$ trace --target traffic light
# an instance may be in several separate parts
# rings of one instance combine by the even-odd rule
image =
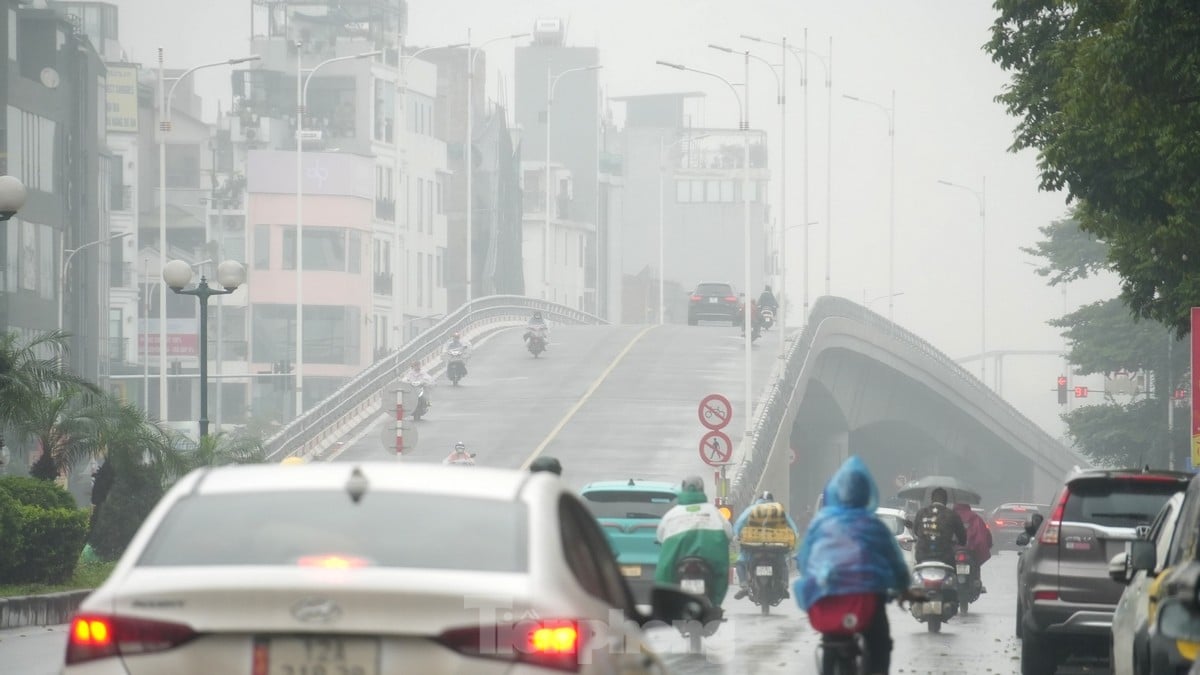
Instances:
[[[1074,388],[1074,394],[1076,398],[1087,398],[1089,391],[1088,387],[1084,386],[1078,386]]]
[[[1057,380],[1058,403],[1061,405],[1067,405],[1068,401],[1067,392],[1067,388],[1068,378],[1065,376],[1059,376]]]
[[[723,517],[728,521],[732,521],[732,509],[725,500],[719,498],[715,498],[714,503]]]

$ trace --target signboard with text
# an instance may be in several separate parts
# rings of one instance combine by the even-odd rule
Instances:
[[[199,354],[198,328],[196,319],[167,319],[167,356],[195,356]],[[160,341],[159,324],[157,319],[141,320],[141,328],[138,338],[138,355],[145,354],[148,347],[149,356],[158,356]]]
[[[106,83],[106,96],[107,130],[113,132],[138,133],[138,105],[137,66],[130,64],[108,64],[107,68]]]

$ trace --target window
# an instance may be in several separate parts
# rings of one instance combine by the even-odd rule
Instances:
[[[735,196],[734,183],[732,180],[723,180],[720,185],[721,193],[721,202],[730,203],[734,202],[734,194]]]
[[[716,180],[706,180],[706,201],[711,203],[720,202],[720,181]]]
[[[416,304],[421,307],[424,296],[424,288],[423,284],[424,274],[424,252],[417,252],[416,283]]]
[[[7,129],[6,134],[8,157],[8,173],[20,179],[27,188],[50,192],[55,191],[56,124],[53,120],[10,106],[7,109]]]
[[[254,234],[254,252],[253,269],[259,269],[263,270],[270,269],[270,259],[271,225],[255,225]]]
[[[705,181],[701,180],[691,180],[691,202],[705,202]]]
[[[437,248],[436,271],[437,278],[436,279],[438,288],[445,288],[444,279],[444,262],[446,249],[441,247]]]
[[[564,557],[573,574],[580,584],[590,595],[604,601],[616,609],[627,610],[633,606],[629,591],[616,563],[610,544],[594,519],[576,498],[565,494],[560,498],[558,513]]]
[[[56,300],[56,288],[58,284],[54,274],[57,251],[53,245],[54,241],[54,230],[48,225],[37,225],[38,239],[38,255],[39,259],[38,274],[40,297],[46,300]],[[74,261],[73,267],[77,272],[86,270],[85,261]],[[86,298],[86,291],[81,291],[80,295]],[[80,276],[86,280],[87,276]],[[97,269],[104,269],[98,266]]]
[[[433,291],[434,277],[433,264],[434,260],[432,254],[427,256],[426,274],[427,278],[426,292],[427,294],[427,300],[426,307],[433,308]]]
[[[443,177],[439,176],[436,183],[436,196],[437,212],[439,215],[444,214],[444,182]]]
[[[171,144],[167,151],[166,174],[166,184],[168,188],[200,188],[200,144]]]
[[[423,178],[418,178],[417,193],[417,212],[416,216],[417,220],[418,232],[424,232],[425,212],[425,202],[424,198],[425,190],[425,182]]]
[[[427,182],[428,196],[427,222],[428,230],[427,230],[431,235],[434,231],[433,222],[433,218],[436,206],[434,198],[435,193],[434,189],[435,181],[431,179]]]
[[[342,228],[316,227],[304,227],[303,232],[304,238],[303,243],[304,271],[329,271],[344,272],[348,270],[346,245],[347,231]],[[296,247],[295,228],[287,225],[283,231],[283,269],[288,270],[295,269],[295,251]]]
[[[585,245],[585,237],[581,234],[578,239],[579,246],[578,247],[578,253],[579,257],[578,259],[579,267],[584,268]]]
[[[305,362],[348,365],[360,365],[360,334],[362,321],[358,307],[349,306],[334,306],[306,305],[304,309],[304,328]],[[252,361],[265,363],[283,359],[294,360],[296,308],[293,304],[264,304],[256,305],[252,317]],[[197,303],[187,296],[178,296],[192,301],[193,311]]]
[[[357,274],[361,273],[362,242],[360,233],[356,231],[349,231],[349,244],[347,254],[347,271],[353,274]]]
[[[687,203],[691,201],[690,196],[690,183],[685,180],[676,180],[676,201],[682,203]]]

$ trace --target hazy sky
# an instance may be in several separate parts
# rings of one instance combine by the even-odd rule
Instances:
[[[807,27],[809,48],[824,55],[833,36],[832,293],[860,301],[888,295],[889,149],[886,117],[880,110],[841,98],[844,93],[886,104],[896,90],[895,193],[895,293],[895,319],[956,359],[980,349],[980,218],[976,200],[970,193],[937,184],[943,179],[977,188],[987,176],[987,349],[1060,349],[1063,339],[1044,321],[1063,312],[1063,292],[1046,287],[1018,248],[1036,241],[1038,228],[1066,212],[1063,195],[1038,192],[1034,153],[1007,153],[1015,121],[993,100],[1008,78],[981,49],[994,16],[990,0],[925,0],[905,3],[861,0],[531,0],[412,0],[408,44],[430,45],[464,41],[469,27],[476,43],[496,36],[531,31],[535,18],[558,17],[569,19],[568,43],[602,48],[602,85],[611,96],[674,90],[706,90],[705,118],[709,125],[736,125],[738,111],[728,88],[717,80],[653,65],[658,58],[720,73],[734,81],[742,80],[742,59],[706,48],[710,42],[747,49],[778,63],[780,50],[738,39],[741,33],[777,40],[784,35],[799,47]],[[115,0],[121,8],[121,38],[132,59],[152,65],[156,48],[167,41],[167,67],[182,67],[243,54],[249,49],[249,0],[208,0],[202,10],[179,0]],[[815,58],[810,64],[809,115],[809,221],[821,221],[810,233],[810,298],[823,294],[825,261],[827,97],[821,66]],[[1004,396],[1057,436],[1062,430],[1053,385],[1063,365],[1052,357],[1009,357],[1004,366]],[[789,223],[804,223],[803,92],[796,60],[789,62]],[[750,122],[773,135],[771,163],[777,168],[779,119],[773,78],[761,63],[752,63]],[[789,231],[789,288],[794,304],[802,301],[804,256],[802,227]],[[498,71],[508,81],[511,100],[512,43],[498,42],[488,47],[489,90],[494,92]],[[1066,298],[1071,307],[1117,293],[1115,278],[1071,285]],[[203,93],[228,104],[228,75],[212,70],[199,80]],[[880,298],[870,306],[886,316],[888,300]],[[1101,388],[1099,377],[1076,383]]]

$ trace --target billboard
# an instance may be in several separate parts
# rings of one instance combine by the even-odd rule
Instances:
[[[198,326],[197,319],[191,318],[167,319],[167,356],[195,356],[199,354]],[[145,354],[148,346],[149,356],[158,356],[160,343],[159,324],[158,319],[144,319],[140,321],[141,329],[139,333],[138,350],[138,355]]]
[[[108,132],[138,133],[138,69],[136,65],[126,64],[109,64],[107,68],[106,100],[107,128]]]
[[[302,154],[303,168],[303,192],[307,195],[319,195],[357,197],[370,200],[375,200],[375,166],[373,158],[343,153],[321,152],[306,152]],[[288,151],[253,150],[248,153],[247,188],[250,193],[279,194],[296,194],[296,153]]]

